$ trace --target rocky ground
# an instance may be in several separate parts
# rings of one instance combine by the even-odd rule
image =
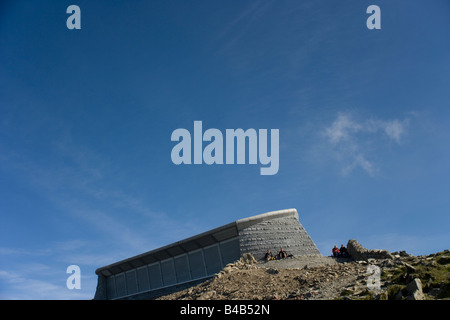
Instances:
[[[450,299],[450,250],[445,251],[425,256],[413,256],[403,252],[390,253],[381,259],[370,258],[359,260],[317,256],[307,257],[298,257],[266,262],[258,262],[250,255],[244,255],[240,260],[228,265],[211,279],[194,287],[158,298],[164,300],[292,300],[372,299],[410,299],[414,300],[433,299]]]

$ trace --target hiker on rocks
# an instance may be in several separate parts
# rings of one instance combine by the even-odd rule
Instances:
[[[270,250],[267,250],[266,254],[265,255],[265,259],[266,261],[275,260],[275,257],[274,259],[273,255]]]
[[[286,251],[282,248],[281,247],[279,254],[278,253],[279,259],[282,259],[287,258],[288,255],[287,255]]]
[[[337,247],[336,245],[335,245],[332,250],[332,253],[334,257],[340,257],[340,251]]]
[[[340,252],[340,256],[343,257],[349,257],[348,251],[347,250],[342,243],[341,246],[339,250]]]

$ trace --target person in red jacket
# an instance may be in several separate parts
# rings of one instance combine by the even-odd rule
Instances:
[[[340,255],[340,251],[337,247],[336,245],[335,245],[332,250],[333,256],[335,257],[339,257]]]

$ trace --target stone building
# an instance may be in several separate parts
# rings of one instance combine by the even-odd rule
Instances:
[[[251,253],[257,260],[262,259],[268,248],[275,254],[282,248],[294,256],[315,255],[321,254],[310,237],[299,221],[296,209],[287,209],[262,214],[242,219],[197,235],[109,265],[97,269],[98,281],[97,288],[94,299],[151,299],[197,284],[211,277],[229,263],[238,260],[243,253]]]

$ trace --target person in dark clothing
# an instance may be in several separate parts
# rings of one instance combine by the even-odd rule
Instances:
[[[267,261],[274,260],[274,258],[270,250],[267,250],[266,254],[265,255],[265,260]]]
[[[349,257],[348,250],[347,252],[346,246],[345,248],[343,244],[341,244],[341,246],[339,250],[340,252],[341,257]]]
[[[278,253],[279,259],[282,259],[287,258],[288,255],[287,255],[286,251],[282,248],[281,247],[279,254]]]

